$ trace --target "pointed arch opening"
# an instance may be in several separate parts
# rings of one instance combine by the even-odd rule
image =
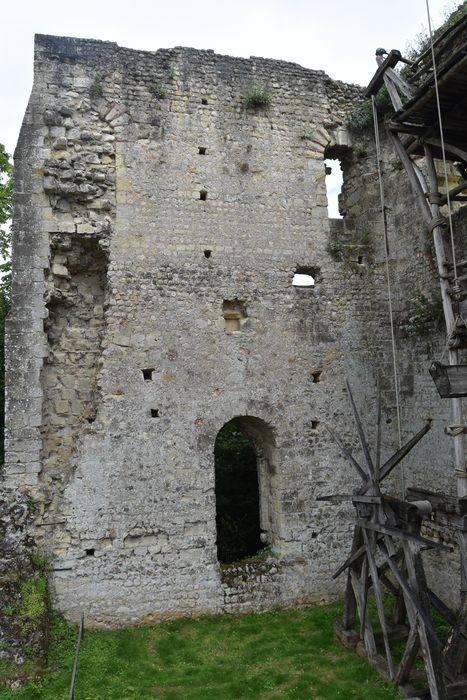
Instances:
[[[215,467],[216,521],[218,559],[220,563],[230,563],[242,560],[256,555],[275,541],[273,494],[276,488],[275,444],[273,432],[270,426],[260,419],[249,416],[237,416],[223,426],[217,435],[214,449]]]

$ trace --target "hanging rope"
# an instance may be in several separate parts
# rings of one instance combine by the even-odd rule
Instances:
[[[426,5],[430,42],[433,70],[434,83],[435,89],[437,108],[440,136],[444,173],[449,224],[450,234],[451,251],[454,275],[454,282],[452,286],[454,291],[460,290],[458,283],[457,267],[454,236],[449,188],[446,156],[440,102],[436,63],[435,58],[433,37],[429,4],[429,0],[426,0]]]
[[[392,297],[389,267],[389,254],[388,235],[385,200],[381,168],[381,153],[378,120],[374,93],[372,96],[372,103],[376,148],[378,176],[379,183],[381,207],[384,236],[385,259],[387,286],[392,348],[393,366],[395,389],[397,419],[399,446],[401,448],[402,442],[399,390],[399,381],[397,363],[397,358],[393,318]],[[401,493],[403,500],[405,497],[406,488],[405,469],[403,463],[401,463]]]

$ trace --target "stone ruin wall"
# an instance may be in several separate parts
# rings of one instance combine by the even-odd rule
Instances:
[[[351,148],[343,126],[346,114],[361,97],[360,90],[294,64],[262,59],[236,59],[180,47],[154,53],[125,50],[111,43],[40,36],[36,38],[35,82],[16,153],[13,308],[8,327],[6,484],[23,489],[36,505],[35,539],[50,560],[53,603],[73,620],[83,611],[91,624],[123,624],[206,612],[258,610],[326,599],[340,593],[344,581],[330,578],[347,554],[352,526],[348,509],[315,501],[318,495],[350,491],[356,480],[323,427],[328,423],[354,448],[358,445],[346,398],[345,377],[350,380],[367,425],[374,423],[375,374],[382,372],[386,418],[384,448],[388,455],[397,445],[381,227],[374,159]],[[262,526],[276,555],[263,562],[218,566],[215,541],[214,442],[219,429],[238,416],[258,455]],[[446,415],[426,372],[435,339],[426,346],[401,334],[404,438],[416,430],[427,413],[435,419],[432,433],[411,457],[414,477],[435,484],[449,443],[442,435]],[[404,319],[404,290],[433,285],[433,271],[409,192],[387,155],[388,199],[395,213],[390,235],[398,234],[399,245],[391,246],[391,267],[397,279],[398,318]],[[323,157],[337,155],[343,159],[346,179],[341,204],[345,220],[328,220]],[[246,109],[243,97],[251,85],[266,86],[274,96],[268,110]],[[317,281],[313,289],[295,289],[291,283],[296,269],[311,270]],[[242,319],[237,329],[229,326],[226,309]]]

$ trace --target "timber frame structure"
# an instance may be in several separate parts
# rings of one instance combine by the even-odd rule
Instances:
[[[364,465],[360,465],[336,436],[335,440],[364,483],[351,495],[335,495],[321,497],[332,502],[352,501],[356,510],[353,544],[349,557],[334,575],[347,571],[344,619],[335,627],[343,643],[356,648],[397,684],[405,697],[443,699],[467,697],[467,476],[464,448],[464,435],[467,431],[462,412],[462,398],[467,396],[467,366],[462,352],[467,346],[467,259],[456,257],[450,205],[456,201],[467,201],[467,128],[465,122],[467,102],[467,15],[443,33],[414,63],[404,60],[399,51],[376,50],[378,68],[366,91],[375,106],[374,96],[385,84],[395,111],[387,126],[390,139],[405,169],[425,226],[432,232],[446,328],[449,365],[433,362],[430,371],[441,398],[450,398],[453,419],[445,431],[453,438],[457,497],[410,488],[402,499],[383,495],[380,484],[430,428],[429,422],[384,464],[380,464],[381,428],[381,406],[378,400],[376,456],[372,459],[365,434],[349,387],[349,395],[364,457]],[[433,512],[442,517],[457,534],[461,572],[460,608],[454,612],[427,586],[422,559],[423,550],[445,547],[422,536],[423,518]],[[446,161],[460,173],[461,182],[449,191]],[[380,631],[376,632],[372,625],[369,604],[370,588],[374,595]],[[445,192],[440,191],[435,159],[443,159],[445,166]],[[400,61],[408,64],[408,82],[394,69]],[[434,622],[434,610],[442,619],[447,632],[441,636]],[[420,651],[426,670],[422,678],[414,663]],[[394,651],[393,640],[405,641],[402,655]],[[388,613],[388,600],[392,598],[392,609]]]

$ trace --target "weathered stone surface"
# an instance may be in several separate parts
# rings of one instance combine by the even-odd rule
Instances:
[[[90,624],[122,624],[217,611],[243,611],[312,602],[338,595],[344,581],[332,581],[332,573],[346,556],[352,527],[348,509],[317,501],[319,495],[353,490],[356,480],[323,427],[332,424],[353,449],[357,442],[345,395],[345,378],[349,376],[366,423],[372,427],[376,374],[382,375],[386,427],[383,451],[393,452],[397,441],[383,241],[374,156],[370,143],[364,158],[351,150],[344,118],[362,96],[359,88],[332,81],[324,73],[273,60],[228,58],[206,51],[178,48],[150,53],[131,51],[110,43],[40,36],[36,38],[36,79],[16,155],[24,202],[17,199],[13,249],[15,270],[35,272],[14,287],[7,383],[9,401],[7,482],[24,487],[38,504],[36,539],[52,562],[51,588],[54,604],[75,620],[83,610]],[[223,568],[217,562],[213,450],[217,432],[233,417],[239,417],[258,454],[262,530],[275,555],[266,561]],[[400,332],[404,438],[429,414],[435,419],[433,432],[411,457],[411,478],[445,488],[451,481],[437,472],[450,443],[442,433],[444,414],[425,368],[440,339],[433,335],[424,346]],[[396,277],[395,311],[399,325],[409,312],[406,291],[433,287],[433,272],[415,210],[404,180],[391,170],[389,151],[385,151],[385,175],[390,179],[387,201],[394,211],[390,226],[391,266]],[[345,221],[328,220],[323,156],[342,158],[346,177],[341,203]],[[251,84],[268,86],[273,96],[268,110],[246,110],[243,99]],[[291,286],[295,270],[309,270],[317,280],[313,288],[302,289]],[[99,99],[91,99],[90,89],[98,75],[105,87]],[[16,343],[14,331],[20,318],[23,337]],[[45,319],[39,347],[37,319]],[[155,95],[154,84],[164,85],[164,97]],[[150,381],[142,373],[153,367]],[[14,393],[18,381],[25,393]]]

